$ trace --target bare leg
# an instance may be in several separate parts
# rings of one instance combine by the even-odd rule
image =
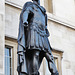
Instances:
[[[33,67],[32,69],[33,73],[32,71],[33,74],[31,75],[39,75],[38,68],[39,70],[39,53],[41,52],[37,51],[34,51],[33,54],[33,65],[32,63]]]
[[[47,53],[45,53],[45,56],[48,62],[48,66],[49,70],[51,73],[51,75],[59,75],[59,74],[56,67],[54,62],[52,52],[51,55]]]

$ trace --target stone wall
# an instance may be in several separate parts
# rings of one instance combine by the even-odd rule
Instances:
[[[5,19],[5,25],[6,23],[5,28],[5,35],[9,37],[16,38],[17,40],[18,35],[19,23],[19,19],[21,11],[21,9],[18,9],[12,6],[6,4],[5,7],[5,16],[6,14]]]
[[[4,20],[5,16],[5,4],[4,0],[1,0],[0,3],[0,75],[4,75],[4,32],[5,24],[4,26],[5,22],[5,18]]]
[[[63,19],[67,20],[69,24],[70,23],[72,23],[75,27],[75,19],[74,21],[75,17],[75,13],[74,15],[75,11],[75,0],[53,0],[53,14],[57,16],[62,18]]]

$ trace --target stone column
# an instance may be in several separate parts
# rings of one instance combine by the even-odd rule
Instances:
[[[4,75],[4,43],[5,39],[4,41],[4,35],[5,23],[5,0],[0,0],[0,75]]]

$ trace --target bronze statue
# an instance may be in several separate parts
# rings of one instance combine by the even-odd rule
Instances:
[[[31,0],[34,2],[29,2],[25,3],[22,11],[20,17],[19,29],[18,44],[18,52],[17,50],[18,56],[18,68],[17,66],[18,75],[40,75],[40,73],[38,71],[40,67],[42,60],[45,57],[47,59],[48,63],[48,67],[51,73],[51,75],[59,75],[55,65],[54,63],[53,56],[51,52],[51,49],[48,38],[49,34],[48,30],[47,29],[47,16],[45,8],[44,9],[41,5],[40,7],[40,0]]]

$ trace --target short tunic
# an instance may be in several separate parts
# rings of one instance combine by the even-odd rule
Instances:
[[[26,46],[27,50],[34,50],[32,49],[37,50],[44,51],[50,53],[51,52],[50,47],[49,41],[48,38],[48,34],[46,33],[45,26],[43,24],[42,26],[37,24],[38,23],[32,23],[31,25],[30,23],[28,28],[27,35],[27,39]]]

